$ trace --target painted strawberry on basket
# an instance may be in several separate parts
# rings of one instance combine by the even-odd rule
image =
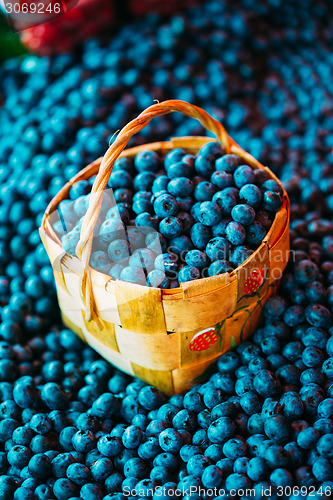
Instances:
[[[263,284],[265,279],[264,273],[263,269],[253,269],[250,274],[250,276],[246,279],[244,287],[244,294],[247,296],[251,296],[256,294],[256,293]]]
[[[222,337],[220,332],[223,322],[216,324],[216,327],[211,327],[197,333],[191,340],[189,344],[189,350],[194,351],[200,352],[208,349],[219,340],[221,345],[222,341]]]

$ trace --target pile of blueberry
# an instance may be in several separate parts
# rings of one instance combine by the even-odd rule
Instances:
[[[201,499],[210,499],[209,487],[226,490],[218,498],[233,498],[232,489],[254,488],[257,498],[264,498],[270,485],[272,498],[281,498],[281,488],[297,487],[308,497],[330,498],[333,487],[333,339],[332,320],[333,296],[333,138],[331,120],[333,96],[332,73],[332,18],[328,2],[304,0],[279,1],[237,0],[232,2],[210,0],[166,21],[156,15],[123,27],[106,45],[96,40],[87,41],[78,52],[49,59],[32,56],[6,62],[0,70],[0,500],[124,500],[125,494],[151,496],[151,487],[166,485],[166,493],[153,495],[154,499],[177,497],[176,487],[186,490],[202,486]],[[47,203],[80,169],[105,152],[112,134],[154,101],[177,97],[201,106],[226,124],[229,134],[263,163],[271,166],[284,181],[291,201],[291,259],[280,286],[280,295],[270,298],[263,312],[264,323],[250,339],[220,358],[208,381],[170,399],[140,381],[120,373],[79,340],[74,333],[61,327],[51,267],[37,232]],[[145,143],[164,138],[202,133],[196,123],[176,114],[152,122],[135,141]],[[88,194],[89,189],[81,185],[75,198]],[[200,498],[192,489],[191,499]],[[137,176],[133,166],[130,175]]]
[[[112,207],[109,192],[103,193],[103,201],[90,262],[92,267],[120,280],[161,288],[178,287],[179,283],[230,272],[245,261],[261,243],[282,204],[283,188],[275,181],[269,179],[265,171],[244,165],[240,157],[233,154],[223,154],[220,144],[209,142],[202,146],[197,156],[187,154],[181,149],[173,149],[165,156],[164,164],[157,152],[147,150],[139,152],[133,161],[129,158],[122,158],[116,161],[108,183],[115,203]],[[58,209],[59,219],[54,226],[61,239],[64,250],[73,256],[80,236],[83,217],[88,205],[93,178],[89,181],[82,180],[73,185],[69,194],[72,201],[62,201]]]

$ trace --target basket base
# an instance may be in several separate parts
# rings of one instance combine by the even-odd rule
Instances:
[[[220,344],[216,343],[211,353],[207,350],[206,358],[191,364],[170,370],[153,369],[143,366],[121,354],[117,345],[114,325],[109,324],[102,332],[93,322],[85,323],[83,314],[82,329],[62,312],[62,318],[65,325],[72,330],[103,357],[117,368],[129,375],[140,378],[148,384],[156,387],[169,396],[187,391],[196,384],[206,381],[213,372],[215,363],[220,356],[248,338],[260,324],[262,307],[275,290],[275,286],[270,288],[266,296],[257,303],[251,312],[246,309],[226,319],[221,330],[222,338]]]

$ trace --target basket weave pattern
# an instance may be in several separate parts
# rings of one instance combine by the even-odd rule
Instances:
[[[138,377],[170,394],[187,390],[218,356],[248,337],[258,324],[262,307],[275,290],[277,281],[285,267],[289,257],[289,200],[284,190],[283,204],[262,244],[245,262],[231,273],[184,283],[178,289],[164,290],[146,287],[113,279],[89,267],[93,228],[97,221],[104,191],[111,173],[114,161],[120,156],[134,157],[139,151],[150,149],[158,152],[163,156],[177,146],[189,153],[197,153],[202,145],[212,140],[206,137],[175,138],[170,141],[155,143],[124,150],[131,137],[140,130],[155,116],[160,116],[171,111],[179,111],[196,118],[209,130],[213,131],[227,152],[237,154],[251,167],[263,169],[283,187],[274,174],[242,149],[230,138],[221,124],[199,108],[180,101],[167,101],[151,107],[125,127],[102,159],[96,161],[84,169],[63,187],[47,208],[40,231],[41,237],[53,266],[59,302],[64,322],[107,359],[122,370]],[[89,178],[96,174],[88,210],[82,225],[81,237],[76,250],[77,258],[65,253],[50,223],[50,216],[57,208],[60,202],[68,197],[71,186],[77,181]]]

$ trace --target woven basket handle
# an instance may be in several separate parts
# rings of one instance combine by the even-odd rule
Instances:
[[[76,254],[83,264],[83,271],[81,277],[81,295],[86,311],[86,320],[97,319],[97,315],[95,310],[89,268],[89,263],[92,245],[93,231],[99,216],[102,202],[103,192],[107,185],[114,163],[125,148],[130,139],[141,130],[154,118],[176,111],[200,121],[204,128],[214,133],[219,141],[225,148],[228,154],[235,143],[229,136],[222,124],[200,108],[180,100],[168,100],[151,106],[130,122],[121,130],[116,139],[106,152],[100,165],[99,171],[93,185],[88,210],[83,220],[80,237],[79,241],[76,248]]]

